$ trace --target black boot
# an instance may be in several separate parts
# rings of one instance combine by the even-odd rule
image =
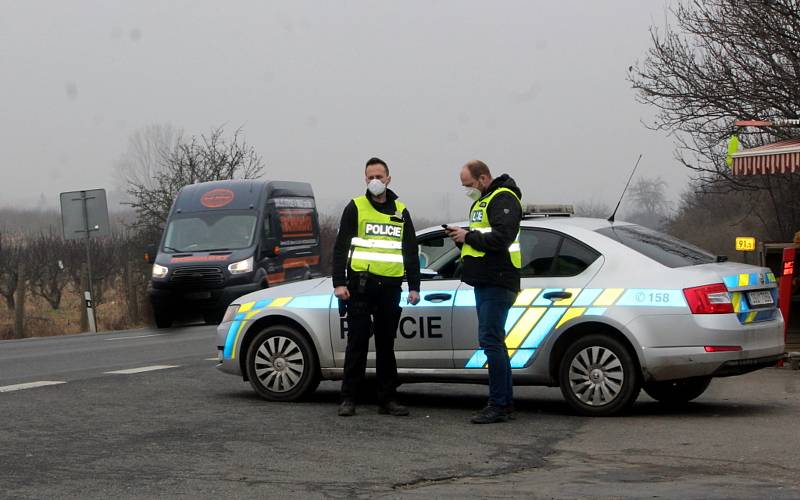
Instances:
[[[355,403],[350,400],[345,400],[341,402],[338,411],[338,416],[355,416]]]
[[[409,410],[405,407],[399,404],[394,401],[387,401],[387,402],[380,404],[378,409],[378,413],[383,414],[388,414],[394,416],[406,416],[410,414]]]
[[[504,408],[488,405],[470,419],[473,424],[486,424],[504,422],[509,420],[509,415]]]

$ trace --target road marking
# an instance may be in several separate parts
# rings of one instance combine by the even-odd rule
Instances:
[[[206,361],[219,361],[219,358],[217,357],[214,357],[210,358],[205,358]]]
[[[64,381],[38,381],[36,382],[22,383],[20,384],[4,386],[0,386],[0,393],[9,392],[40,387],[56,385],[67,383]]]
[[[120,340],[134,339],[152,337],[158,336],[162,336],[165,334],[151,334],[147,335],[132,336],[120,337],[108,338],[102,339],[107,341]]]
[[[178,365],[155,365],[149,366],[136,368],[113,371],[105,372],[107,374],[135,374],[145,372],[167,369],[180,367]]]

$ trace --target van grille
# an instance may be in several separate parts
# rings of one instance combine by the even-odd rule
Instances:
[[[183,267],[174,270],[170,277],[170,282],[177,285],[188,286],[202,286],[209,287],[222,285],[224,279],[222,269],[217,267],[206,267],[195,266],[191,267]]]

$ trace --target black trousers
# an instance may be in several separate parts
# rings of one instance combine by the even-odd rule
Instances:
[[[347,305],[347,342],[341,393],[342,400],[356,401],[359,387],[365,375],[369,346],[369,339],[374,333],[376,356],[376,370],[379,402],[384,403],[394,399],[398,382],[396,361],[394,351],[394,342],[402,309],[399,304],[401,288],[393,284],[389,285],[370,279],[362,291],[352,285],[348,287],[351,295]]]

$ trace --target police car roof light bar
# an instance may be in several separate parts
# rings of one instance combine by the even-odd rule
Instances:
[[[563,216],[568,217],[574,215],[575,211],[573,205],[567,204],[528,204],[524,207],[523,216],[543,216],[547,217],[558,216]]]

